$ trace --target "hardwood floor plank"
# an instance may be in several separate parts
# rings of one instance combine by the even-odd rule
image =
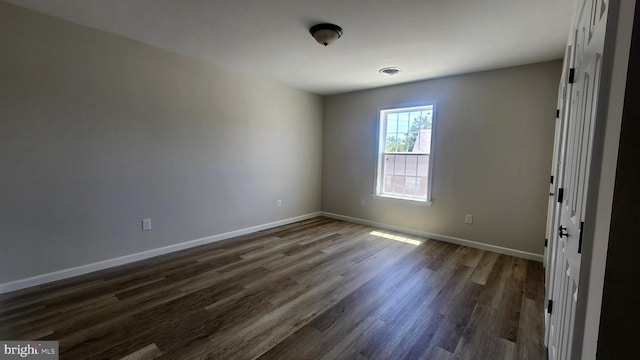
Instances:
[[[527,276],[525,286],[525,298],[534,300],[538,302],[544,302],[544,269],[541,263],[531,261],[527,263]]]
[[[519,359],[543,359],[546,355],[546,350],[543,339],[544,335],[544,324],[538,320],[540,312],[544,311],[544,307],[543,303],[534,299],[524,298],[518,332],[517,353]]]
[[[499,306],[500,311],[498,317],[498,336],[515,343],[517,340],[519,323],[520,319],[524,290],[524,283],[516,280],[508,281]]]
[[[0,295],[0,337],[13,340],[59,340],[61,359],[440,359],[544,359],[547,354],[543,345],[544,269],[539,263],[448,243],[323,217],[312,219],[254,233],[54,283]]]
[[[303,359],[317,359],[323,351],[322,340],[323,335],[321,331],[309,326],[305,326],[296,331],[284,340],[261,355],[258,359],[264,360],[271,359],[277,360],[280,359],[292,359],[296,357]]]
[[[151,344],[135,352],[120,358],[120,360],[150,360],[155,359],[162,355],[162,353],[155,344]]]
[[[488,277],[490,274],[493,267],[499,256],[499,254],[491,252],[485,251],[482,256],[478,264],[475,268],[474,272],[472,276],[471,281],[481,285],[485,285]]]
[[[339,343],[346,347],[345,339],[353,338],[353,332],[357,333],[365,328],[362,319],[368,324],[373,310],[381,308],[381,302],[390,303],[389,295],[393,294],[404,283],[395,279],[402,279],[403,276],[411,275],[408,267],[397,265],[394,269],[390,269],[373,278],[313,320],[305,327],[315,329],[312,333],[316,335],[313,339],[303,338],[301,334],[309,334],[305,332],[299,332],[286,339],[262,357],[267,358],[273,358],[274,354],[279,354],[284,357],[291,356],[297,352],[299,343],[314,344],[314,346],[306,346],[306,353],[313,354],[318,357]],[[296,352],[291,353],[292,349]]]
[[[454,359],[453,354],[437,346],[433,346],[429,348],[429,350],[425,355],[424,359],[441,360],[449,360]]]

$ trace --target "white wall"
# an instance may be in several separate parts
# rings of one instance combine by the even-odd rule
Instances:
[[[323,211],[414,230],[444,235],[536,254],[543,254],[545,223],[554,129],[557,89],[562,64],[560,60],[519,67],[464,75],[326,97],[324,103],[323,188]],[[433,204],[429,207],[408,202],[372,196],[376,162],[378,109],[426,104],[433,101],[437,104],[434,161]],[[472,225],[464,224],[465,213],[475,217]],[[360,206],[361,197],[366,199],[366,206]]]
[[[234,73],[140,43],[53,18],[0,2],[0,284],[33,276],[320,211],[322,138],[322,101],[320,97],[255,78]],[[141,218],[152,218],[153,230],[141,232]],[[283,208],[275,208],[276,199],[283,199]]]

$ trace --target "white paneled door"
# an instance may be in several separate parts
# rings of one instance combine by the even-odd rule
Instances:
[[[582,237],[593,141],[595,120],[600,82],[605,29],[609,1],[601,0],[581,0],[578,9],[574,23],[574,32],[566,60],[570,66],[566,66],[560,90],[561,111],[556,129],[560,132],[555,151],[557,157],[554,161],[556,184],[554,191],[555,204],[550,212],[549,251],[547,258],[547,293],[549,301],[547,305],[546,338],[550,359],[571,359],[577,295],[580,290],[580,272]]]

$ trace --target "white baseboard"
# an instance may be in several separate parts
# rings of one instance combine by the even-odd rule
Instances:
[[[414,229],[401,227],[378,222],[326,212],[321,212],[323,216],[370,226],[380,228],[433,239],[479,249],[536,261],[543,262],[543,255],[498,246],[450,236],[426,232]]]
[[[468,240],[444,235],[425,232],[421,231],[353,217],[326,212],[317,212],[308,214],[220,234],[133,254],[61,270],[0,284],[0,294],[18,290],[93,272],[146,259],[157,256],[219,241],[275,227],[313,218],[322,215],[328,217],[380,228],[402,232],[415,235],[494,252],[542,262],[544,256],[537,254]]]
[[[215,242],[247,234],[320,216],[321,212],[316,212],[308,214],[242,229],[172,245],[115,258],[61,270],[32,277],[0,284],[0,294],[22,289],[47,283],[85,274],[157,256],[190,248]]]

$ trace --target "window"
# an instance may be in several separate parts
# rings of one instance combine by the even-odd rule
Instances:
[[[434,105],[426,105],[417,107],[382,110],[380,114],[378,171],[377,176],[377,195],[388,197],[427,202],[431,200],[431,176],[432,134],[434,118]]]

